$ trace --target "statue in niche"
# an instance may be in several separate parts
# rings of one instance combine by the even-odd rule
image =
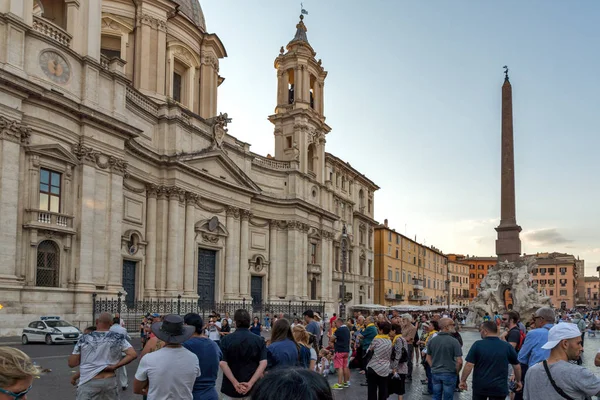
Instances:
[[[296,161],[299,161],[300,159],[300,151],[297,143],[295,142],[293,142],[293,146],[292,146],[294,157],[293,155],[293,159]]]

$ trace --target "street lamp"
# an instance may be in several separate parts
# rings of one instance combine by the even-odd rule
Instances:
[[[342,279],[341,296],[341,300],[339,314],[339,318],[345,319],[345,297],[346,293],[345,286],[345,274],[347,262],[347,242],[348,238],[346,225],[344,224],[342,229],[341,248],[341,252],[342,254],[341,259]]]

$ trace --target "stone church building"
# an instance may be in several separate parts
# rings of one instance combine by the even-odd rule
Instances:
[[[217,93],[225,78],[219,75],[219,66],[228,55],[218,35],[208,32],[198,0],[0,0],[0,223],[0,334],[13,334],[34,318],[49,313],[79,324],[91,322],[92,293],[105,297],[123,292],[127,301],[178,297],[208,301],[249,300],[258,302],[323,300],[329,313],[336,309],[341,295],[340,237],[345,224],[349,237],[346,295],[352,304],[373,302],[374,193],[379,187],[344,161],[326,151],[326,137],[331,131],[324,117],[324,85],[327,74],[308,40],[302,18],[297,25],[295,36],[275,58],[277,86],[275,113],[268,118],[274,125],[275,157],[254,154],[248,145],[227,133],[228,115],[218,114]]]

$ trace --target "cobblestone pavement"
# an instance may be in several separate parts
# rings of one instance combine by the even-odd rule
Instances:
[[[34,386],[28,398],[32,400],[62,400],[75,398],[75,390],[69,383],[70,377],[74,371],[67,366],[67,359],[72,350],[73,345],[63,344],[49,346],[42,344],[32,344],[25,346],[16,344],[20,338],[4,339],[0,340],[0,346],[7,345],[19,348],[28,354],[43,368],[51,370],[34,382]],[[364,381],[364,376],[353,370],[351,374],[351,387],[343,390],[334,391],[334,397],[338,400],[364,400],[367,396],[367,388],[359,385]],[[425,386],[419,382],[425,375],[422,365],[414,371],[412,382],[407,385],[407,392],[404,399],[428,399],[431,397],[422,395]],[[594,372],[600,373],[600,369],[593,365],[594,357],[600,346],[600,335],[590,338],[586,337],[585,342],[584,365]],[[464,345],[463,349],[465,356],[473,342],[479,339],[479,334],[475,332],[463,332]],[[121,400],[140,400],[141,396],[133,395],[130,384],[130,388],[122,393]],[[128,375],[131,383],[138,364],[137,360],[127,366]],[[454,394],[456,399],[471,399],[471,391]],[[133,339],[133,344],[137,350],[140,346],[139,339]],[[331,385],[336,382],[336,376],[329,376],[328,379]],[[220,387],[221,376],[216,385]],[[395,396],[390,396],[390,399],[395,399]]]

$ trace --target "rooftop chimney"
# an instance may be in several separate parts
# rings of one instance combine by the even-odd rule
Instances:
[[[384,225],[387,229],[388,225],[388,219],[384,219]]]

